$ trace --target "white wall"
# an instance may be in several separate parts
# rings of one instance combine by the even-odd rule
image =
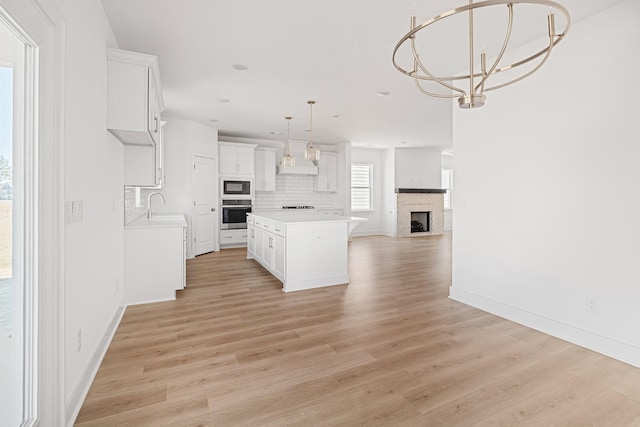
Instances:
[[[454,165],[454,156],[452,155],[444,155],[444,153],[441,157],[441,165],[442,169],[453,169]]]
[[[67,201],[83,201],[83,221],[66,225],[65,240],[65,313],[65,379],[67,403],[73,406],[90,380],[92,371],[105,343],[105,335],[117,314],[122,297],[123,263],[123,145],[106,131],[106,62],[105,45],[115,46],[115,40],[103,11],[102,4],[97,0],[57,0],[67,25],[66,34],[64,106],[64,154],[65,192]],[[78,351],[78,336],[81,332],[82,348]]]
[[[453,209],[445,209],[444,214],[444,231],[453,231]],[[454,169],[454,157],[451,155],[442,155],[442,169]],[[452,184],[455,187],[455,171],[454,176]],[[455,198],[455,188],[451,190]]]
[[[395,148],[395,188],[441,188],[441,153],[439,149],[423,147],[415,147],[410,148]]]
[[[637,243],[640,239],[640,199],[638,195],[640,147],[637,135],[637,103],[640,93],[639,85],[620,85],[637,80],[640,58],[630,46],[640,39],[640,28],[637,24],[640,2],[630,0],[573,25],[567,38],[555,48],[548,63],[537,73],[522,82],[489,94],[486,106],[474,111],[454,110],[454,139],[456,171],[455,225],[451,297],[631,363],[640,367],[640,309],[640,275]],[[595,303],[595,312],[586,310],[588,298]]]
[[[383,194],[384,187],[383,182],[384,175],[383,156],[384,151],[377,149],[370,149],[355,147],[351,147],[351,163],[361,163],[372,164],[373,168],[372,174],[373,180],[373,189],[372,200],[373,212],[356,212],[352,214],[359,217],[367,218],[368,222],[359,224],[354,230],[353,235],[375,235],[384,234],[384,225],[383,221],[385,209]]]
[[[215,158],[215,163],[218,163],[218,134],[217,129],[208,127],[196,122],[179,119],[168,119],[165,128],[165,149],[164,153],[165,181],[163,190],[142,190],[143,213],[147,208],[147,195],[153,191],[159,191],[163,194],[166,203],[162,204],[160,200],[156,198],[152,202],[153,213],[180,213],[186,216],[188,223],[187,256],[192,258],[192,242],[191,223],[193,196],[192,176],[193,168],[192,158],[194,154],[198,154]],[[219,188],[217,176],[215,186]]]
[[[395,159],[396,149],[387,149],[381,153],[382,157],[382,167],[383,193],[382,200],[384,211],[382,221],[383,234],[389,236],[395,236],[397,224],[397,207],[395,189]]]

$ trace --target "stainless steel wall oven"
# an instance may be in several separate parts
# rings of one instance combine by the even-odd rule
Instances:
[[[247,229],[246,215],[252,212],[252,200],[246,199],[222,199],[221,210],[222,210],[221,221],[221,230],[236,229]]]

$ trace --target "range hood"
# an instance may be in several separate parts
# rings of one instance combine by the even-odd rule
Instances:
[[[291,154],[295,159],[295,166],[284,166],[278,165],[277,170],[277,175],[318,175],[318,166],[314,165],[314,163],[304,158],[304,154],[301,152],[292,152]]]

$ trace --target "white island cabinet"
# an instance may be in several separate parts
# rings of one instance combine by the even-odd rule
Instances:
[[[349,233],[359,222],[367,220],[361,218],[315,214],[300,214],[285,212],[248,213],[248,247],[247,258],[256,260],[283,283],[283,290],[287,292],[349,283],[349,279],[347,266]]]
[[[186,269],[185,232],[187,224],[184,215],[155,215],[149,220],[145,216],[125,226],[125,304],[129,305],[169,300],[174,300],[176,296],[176,291],[184,288],[186,284]]]

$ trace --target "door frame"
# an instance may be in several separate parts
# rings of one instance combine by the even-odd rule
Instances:
[[[53,0],[0,0],[1,17],[12,27],[22,29],[25,42],[32,46],[32,62],[27,64],[27,68],[35,69],[35,75],[25,83],[25,155],[27,160],[24,171],[26,178],[25,258],[31,259],[30,265],[25,265],[25,275],[30,288],[24,298],[32,298],[34,303],[26,308],[31,310],[31,322],[27,321],[25,333],[32,337],[27,342],[25,353],[31,359],[26,361],[25,387],[31,388],[25,395],[24,410],[27,426],[64,425],[69,423],[65,403],[64,306],[64,113],[64,69],[66,26],[63,16]]]
[[[189,252],[189,258],[194,258],[194,252],[193,241],[195,234],[195,222],[194,220],[196,215],[195,198],[195,179],[195,158],[200,157],[209,159],[213,161],[216,168],[214,175],[214,203],[216,207],[214,223],[214,251],[216,252],[220,251],[220,241],[219,230],[220,212],[218,187],[219,185],[219,166],[217,162],[218,158],[215,154],[207,153],[193,152],[191,155],[191,169],[192,173],[191,182],[191,198],[190,202],[191,206],[192,218],[190,222],[191,229],[190,231],[188,248]]]

